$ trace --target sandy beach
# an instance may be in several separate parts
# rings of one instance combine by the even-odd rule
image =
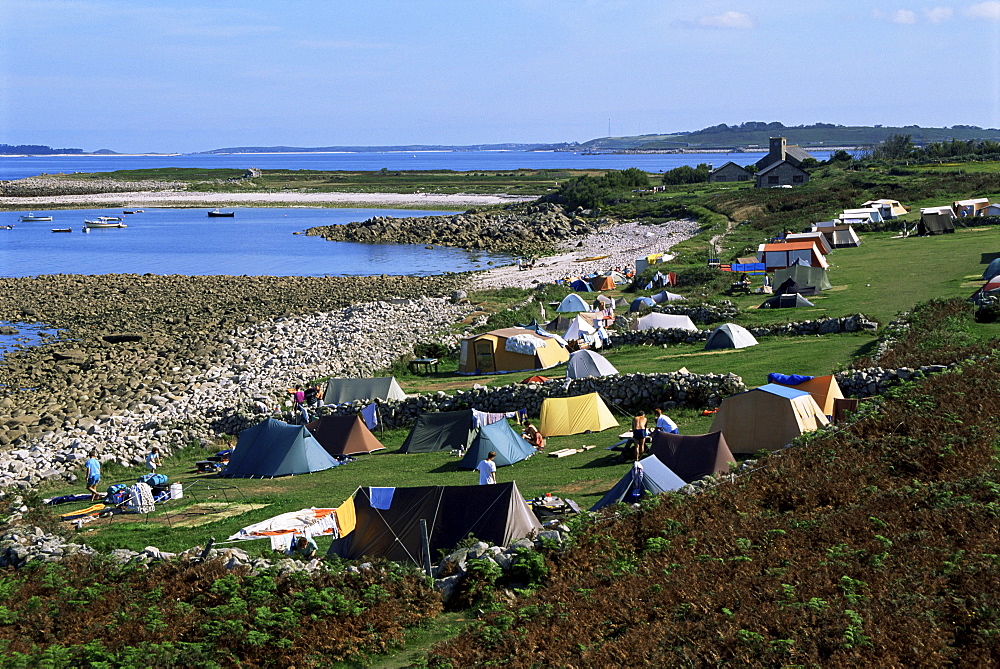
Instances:
[[[22,210],[41,209],[45,206],[75,206],[86,208],[111,206],[134,207],[175,206],[183,207],[250,206],[355,206],[363,208],[408,207],[459,209],[480,205],[492,205],[535,200],[532,197],[497,195],[457,194],[353,193],[339,192],[317,193],[288,192],[248,193],[207,193],[176,191],[141,191],[95,194],[24,197],[0,197],[0,207],[16,207]]]
[[[680,220],[661,225],[645,225],[633,222],[616,225],[573,241],[566,245],[563,253],[538,259],[533,269],[519,270],[516,265],[497,267],[480,273],[472,280],[475,288],[517,287],[529,288],[536,284],[618,268],[634,267],[635,258],[655,253],[668,252],[672,246],[693,236],[699,229],[699,224],[692,220]],[[597,260],[580,262],[581,258],[608,256]]]

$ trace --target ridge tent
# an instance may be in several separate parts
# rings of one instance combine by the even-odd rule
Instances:
[[[586,312],[590,310],[590,309],[582,297],[574,293],[571,293],[565,297],[556,308],[556,313],[569,313]]]
[[[630,503],[648,495],[660,494],[676,490],[684,486],[685,482],[675,473],[655,456],[651,456],[634,463],[630,471],[623,476],[621,480],[592,507],[589,511],[595,511],[615,503],[621,502]]]
[[[803,285],[797,282],[793,278],[788,278],[779,284],[773,291],[775,295],[799,294],[804,295],[819,295],[820,289],[812,285]]]
[[[654,456],[687,483],[697,480],[707,475],[724,474],[730,472],[730,464],[736,461],[721,431],[700,435],[681,435],[658,431],[653,433],[648,453]]]
[[[729,323],[716,327],[707,339],[704,350],[731,348],[738,349],[758,345],[757,341],[751,333],[740,325]]]
[[[460,357],[457,373],[465,375],[480,374],[484,375],[547,369],[567,361],[569,356],[560,338],[524,328],[505,328],[466,338],[461,341]]]
[[[632,328],[635,331],[640,331],[652,329],[678,329],[696,332],[699,330],[688,315],[667,314],[656,312],[652,312],[641,317],[633,323]]]
[[[425,413],[418,415],[411,430],[398,452],[403,453],[423,453],[447,450],[466,450],[471,443],[474,435],[472,410],[463,410],[449,412]]]
[[[805,266],[797,264],[786,268],[775,270],[773,283],[777,286],[781,284],[790,278],[796,283],[802,286],[814,286],[820,290],[830,290],[832,286],[825,269]]]
[[[618,374],[618,370],[600,354],[588,349],[576,351],[570,355],[567,364],[566,377],[572,379],[591,377],[598,377]]]
[[[615,280],[610,276],[603,275],[605,276],[598,276],[593,278],[591,282],[592,290],[596,291],[611,290],[615,288],[616,286]]]
[[[564,398],[545,398],[541,406],[539,431],[546,437],[560,436],[602,431],[609,428],[618,426],[618,422],[596,392],[584,395]]]
[[[655,303],[660,304],[666,302],[686,300],[684,296],[667,291],[662,291],[651,296],[651,298]]]
[[[775,380],[774,384],[808,392],[812,397],[825,416],[834,416],[835,399],[845,399],[843,394],[833,374],[825,376],[813,377],[795,384],[782,382]]]
[[[302,474],[321,471],[337,466],[339,462],[326,452],[305,426],[295,426],[270,418],[242,431],[239,435],[236,448],[220,476],[233,478],[274,477]]]
[[[950,207],[935,207],[921,209],[920,219],[917,225],[917,233],[920,235],[928,235],[954,233],[954,222],[955,216]]]
[[[815,241],[818,249],[825,255],[830,253],[833,249],[828,239],[820,232],[805,232],[803,233],[795,233],[786,235],[785,239],[789,242],[802,242]]]
[[[797,292],[788,292],[782,291],[781,293],[764,301],[758,308],[759,309],[791,308],[800,307],[811,307],[816,306]],[[782,284],[783,288],[788,282]]]
[[[754,453],[760,450],[779,450],[803,433],[815,430],[829,422],[809,392],[774,384],[769,384],[726,398],[723,402],[712,424],[711,431],[721,431],[725,436],[730,449],[734,453]]]
[[[452,551],[460,541],[471,535],[495,545],[507,546],[518,539],[536,535],[542,529],[513,482],[492,485],[411,487],[401,488],[358,488],[353,498],[356,521],[353,531],[332,542],[328,554],[350,559],[381,558],[423,565],[420,520],[426,520],[430,555],[437,555],[440,550]]]
[[[405,400],[406,395],[394,377],[361,378],[333,378],[328,381],[323,398],[324,404],[341,404],[359,400],[363,401],[376,399],[385,400]]]
[[[767,271],[788,267],[798,260],[807,266],[825,268],[829,266],[823,254],[817,247],[818,242],[813,240],[802,242],[765,243],[758,247],[758,261],[764,263]]]
[[[474,470],[481,461],[486,459],[489,452],[493,451],[497,454],[494,462],[499,467],[507,466],[523,460],[534,454],[536,449],[523,438],[514,431],[506,420],[500,420],[493,423],[480,427],[469,448],[459,464],[460,468]]]
[[[310,432],[327,452],[333,456],[344,456],[371,452],[384,449],[384,445],[373,435],[360,415],[328,415],[306,424]]]
[[[653,307],[656,303],[651,297],[638,297],[633,300],[630,305],[629,312],[636,312]]]

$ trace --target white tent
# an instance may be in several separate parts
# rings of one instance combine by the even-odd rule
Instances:
[[[684,296],[666,291],[662,291],[652,296],[653,301],[658,304],[666,302],[683,300],[687,299]]]
[[[716,328],[711,334],[706,342],[705,349],[733,348],[738,349],[757,345],[758,343],[754,336],[745,328],[739,325],[730,323],[726,323]]]
[[[598,334],[598,329],[593,324],[593,320],[589,319],[579,313],[571,322],[563,335],[563,339],[567,341],[583,340],[599,348],[602,342]]]
[[[638,331],[653,329],[679,329],[697,332],[698,329],[689,316],[685,315],[666,314],[654,312],[641,317],[633,324],[632,329]]]
[[[590,350],[580,350],[571,354],[567,365],[566,377],[572,379],[591,377],[597,377],[618,374],[618,370],[600,354]]]
[[[556,313],[569,313],[586,312],[590,310],[590,308],[580,296],[574,293],[571,293],[562,300],[556,309]]]

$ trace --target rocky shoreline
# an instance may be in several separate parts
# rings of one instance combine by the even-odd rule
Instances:
[[[77,460],[93,447],[103,459],[128,464],[154,445],[168,453],[190,441],[213,442],[224,430],[225,415],[248,407],[255,397],[274,398],[284,387],[322,376],[367,374],[390,365],[422,338],[433,338],[462,318],[471,308],[432,295],[449,294],[461,277],[373,277],[342,279],[283,277],[175,277],[111,275],[98,277],[60,276],[0,280],[0,320],[43,322],[67,330],[72,336],[10,353],[0,369],[0,410],[5,429],[0,434],[0,447],[7,451],[0,460],[0,486],[29,487],[44,479],[70,477]],[[375,298],[398,295],[393,304]],[[357,303],[354,295],[368,299]]]
[[[307,229],[305,235],[319,236],[332,241],[347,241],[363,243],[392,243],[437,245],[520,254],[536,254],[550,252],[560,242],[587,234],[612,223],[609,219],[590,216],[590,212],[566,213],[561,206],[545,203],[524,205],[509,205],[499,211],[477,212],[473,210],[452,216],[432,216],[401,219],[381,216],[343,225],[319,226]]]

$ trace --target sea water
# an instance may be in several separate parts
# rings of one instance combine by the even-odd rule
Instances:
[[[386,274],[422,276],[487,268],[489,263],[506,264],[512,260],[506,255],[434,246],[394,244],[366,244],[332,241],[296,233],[313,226],[343,224],[376,216],[408,217],[455,213],[380,209],[296,208],[235,208],[234,218],[207,217],[207,209],[145,208],[142,214],[124,215],[121,209],[35,210],[35,215],[53,215],[52,222],[17,222],[21,212],[0,212],[0,225],[13,223],[14,229],[0,229],[0,277],[23,277],[47,274],[94,274],[125,273],[171,275],[360,276]],[[83,230],[84,220],[100,216],[122,216],[127,228]],[[52,233],[52,229],[71,228],[71,233]]]
[[[744,165],[756,162],[763,153],[621,154],[592,154],[545,151],[423,151],[419,152],[375,152],[276,154],[200,154],[147,156],[143,155],[107,155],[93,156],[71,155],[10,157],[0,155],[0,179],[17,179],[44,174],[107,172],[119,170],[170,168],[232,169],[319,170],[374,171],[382,169],[397,170],[513,171],[519,169],[624,169],[634,167],[653,173],[665,171],[684,165],[694,166],[705,163],[718,167],[729,161]],[[810,150],[816,160],[826,160],[831,152]]]

